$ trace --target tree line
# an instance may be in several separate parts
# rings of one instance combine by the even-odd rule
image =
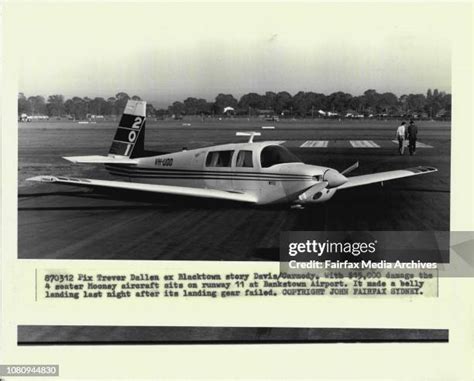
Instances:
[[[119,92],[113,97],[106,98],[98,97],[93,98],[85,97],[83,98],[76,96],[66,100],[63,95],[57,94],[48,96],[47,99],[40,95],[26,97],[23,93],[18,93],[18,114],[37,115],[46,115],[50,117],[60,117],[69,116],[75,119],[84,119],[89,115],[103,115],[108,116],[121,114],[126,104],[129,99],[137,100],[141,100],[140,96],[135,95],[131,97],[127,94],[123,92]],[[155,111],[151,104],[147,104],[147,112],[154,115]]]
[[[235,115],[252,115],[271,114],[296,117],[317,117],[320,110],[333,112],[343,116],[347,113],[367,116],[372,115],[380,115],[396,117],[415,115],[428,118],[443,117],[450,117],[451,109],[451,95],[442,91],[428,89],[426,94],[405,94],[398,97],[391,92],[379,93],[373,89],[369,89],[361,95],[356,96],[340,91],[327,95],[320,93],[300,91],[293,96],[285,91],[276,93],[268,91],[264,94],[251,93],[245,94],[238,99],[231,94],[218,94],[212,103],[202,98],[189,97],[182,101],[175,101],[165,109],[155,109],[151,103],[147,103],[147,115],[155,117],[194,115],[223,115],[226,110]],[[42,95],[26,97],[22,92],[18,96],[18,113],[30,115],[46,115],[50,117],[60,117],[67,116],[77,119],[83,119],[90,115],[120,115],[129,99],[142,100],[138,95],[129,96],[126,92],[119,92],[113,97],[106,98],[98,97],[92,98],[86,97],[82,98],[76,96],[66,100],[63,95],[49,95],[46,100]]]

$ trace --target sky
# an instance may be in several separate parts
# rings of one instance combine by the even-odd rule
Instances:
[[[213,100],[218,93],[230,93],[237,97],[249,92],[287,91],[293,94],[299,91],[313,91],[327,94],[340,90],[357,96],[368,89],[398,94],[425,93],[428,88],[451,92],[451,50],[454,20],[441,8],[435,5],[395,4],[370,4],[272,3],[260,4],[242,3],[110,4],[97,3],[65,4],[18,5],[12,12],[10,20],[19,49],[18,66],[18,88],[27,95],[101,96],[106,98],[122,91],[139,96],[161,107],[190,96]]]

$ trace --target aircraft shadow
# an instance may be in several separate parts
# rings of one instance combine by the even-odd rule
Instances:
[[[18,194],[18,198],[32,198],[52,196],[56,196],[75,197],[80,197],[86,193],[87,192],[81,191],[61,191],[57,192],[48,192],[30,193],[26,193]]]
[[[111,201],[116,201],[122,203],[119,205],[88,205],[66,206],[20,207],[17,209],[21,211],[38,210],[134,210],[167,209],[171,210],[188,209],[241,209],[256,208],[257,206],[230,201],[199,198],[175,195],[153,194],[146,192],[126,190],[108,189],[95,189],[97,190],[48,192],[32,193],[23,193],[18,195],[18,198],[25,200],[43,197],[54,197],[56,196],[77,199],[85,199]],[[125,203],[140,203],[129,205]]]

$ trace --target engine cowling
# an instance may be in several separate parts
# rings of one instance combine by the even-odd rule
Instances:
[[[327,184],[325,181],[321,183],[317,184],[304,192],[300,195],[299,195],[297,203],[302,204],[315,203],[319,203],[324,202],[330,199],[335,193],[337,189],[330,189],[326,188]]]

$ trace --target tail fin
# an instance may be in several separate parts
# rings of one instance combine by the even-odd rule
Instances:
[[[144,151],[145,124],[146,122],[146,102],[142,101],[128,100],[109,151],[109,156],[123,156],[129,158],[139,157]]]

